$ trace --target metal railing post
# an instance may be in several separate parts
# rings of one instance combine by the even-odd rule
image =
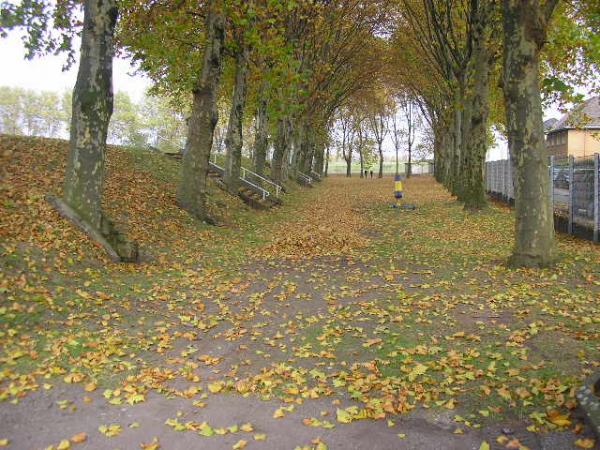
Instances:
[[[568,207],[568,233],[573,234],[574,205],[574,159],[573,155],[569,155],[569,164],[568,168],[569,178],[569,184]]]
[[[600,154],[596,153],[594,156],[594,220],[593,239],[597,244],[600,240],[600,234],[599,230],[600,226]]]
[[[550,165],[549,169],[550,179],[550,188],[549,190],[550,200],[551,212],[553,216],[554,214],[554,159],[554,155],[553,155],[551,156],[550,157]]]

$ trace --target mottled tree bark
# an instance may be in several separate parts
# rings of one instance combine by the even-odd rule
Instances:
[[[466,209],[473,210],[480,210],[487,205],[484,176],[484,163],[488,145],[489,87],[490,65],[491,59],[483,34],[483,30],[479,30],[474,43],[471,72],[473,83],[470,90],[471,94],[468,103],[468,112],[465,116],[468,130],[466,134],[464,164],[461,176],[462,180],[462,200]]]
[[[281,184],[283,181],[283,170],[284,158],[287,146],[289,145],[289,128],[286,117],[279,117],[277,123],[277,127],[276,134],[273,145],[274,145],[271,166],[271,177],[276,183]]]
[[[69,219],[102,245],[116,261],[138,261],[138,248],[136,243],[128,241],[102,212],[101,203],[103,186],[107,131],[113,108],[112,73],[112,60],[114,52],[114,34],[118,13],[115,0],[86,0],[84,4],[84,18],[81,47],[81,57],[77,79],[73,92],[69,155],[67,161],[65,176],[63,199],[49,198],[51,202],[63,216]]]
[[[73,91],[70,139],[70,150],[66,168],[63,200],[86,221],[96,229],[100,229],[102,220],[101,202],[103,183],[107,130],[113,108],[112,76],[113,38],[118,13],[115,0],[85,1],[84,23],[81,47],[81,59],[76,83]]]
[[[193,91],[193,104],[188,126],[188,134],[182,164],[182,174],[177,193],[177,201],[180,206],[194,216],[202,220],[211,220],[206,209],[206,187],[208,167],[214,132],[218,119],[218,113],[216,105],[217,94],[222,68],[224,32],[224,19],[222,14],[211,2],[206,21],[207,39],[203,59],[202,69]]]
[[[461,174],[460,171],[462,154],[463,138],[462,134],[463,128],[464,88],[463,81],[460,79],[454,90],[453,120],[452,137],[451,159],[450,161],[448,183],[451,194],[460,197],[461,182],[460,179]]]
[[[268,81],[264,80],[261,85],[256,116],[257,125],[254,152],[254,170],[258,175],[263,175],[265,165],[268,146],[268,94],[269,86]]]
[[[328,177],[328,167],[330,156],[330,149],[328,145],[326,148],[325,157],[325,161],[324,176]]]
[[[510,261],[513,266],[538,267],[550,265],[555,260],[553,237],[553,214],[549,200],[549,176],[543,130],[541,100],[539,85],[539,57],[546,35],[547,23],[558,0],[547,0],[543,6],[536,0],[504,0],[503,5],[504,27],[504,60],[503,81],[509,149],[515,172],[515,244]]]
[[[312,128],[307,124],[305,124],[303,134],[303,149],[300,170],[304,173],[310,176],[311,172],[312,172],[313,160],[315,152],[315,141],[314,128]]]
[[[324,164],[325,148],[321,143],[316,149],[315,153],[314,162],[315,171],[319,176],[323,176],[324,170]]]
[[[249,54],[249,48],[241,42],[241,47],[236,54],[236,72],[234,89],[225,143],[226,149],[226,160],[224,181],[230,193],[237,195],[240,183],[240,177],[242,157],[243,135],[243,117],[246,100],[247,86],[247,78]]]
[[[379,167],[378,178],[382,178],[383,176],[383,163],[384,161],[383,156],[383,152],[382,141],[379,141],[378,143],[379,163]]]

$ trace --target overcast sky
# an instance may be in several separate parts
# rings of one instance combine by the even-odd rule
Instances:
[[[8,38],[0,40],[0,57],[3,62],[3,67],[0,71],[0,85],[7,86],[17,86],[37,90],[62,91],[73,88],[77,74],[77,67],[76,63],[68,72],[62,72],[62,67],[67,58],[63,55],[59,56],[50,55],[28,61],[24,57],[24,49],[21,41],[17,33],[11,33]],[[129,61],[115,58],[114,63],[114,74],[113,83],[115,91],[125,91],[138,100],[150,86],[150,81],[145,77],[138,75],[131,75],[134,71]]]
[[[62,67],[66,59],[64,55],[60,56],[51,55],[29,60],[24,59],[24,49],[18,33],[11,33],[8,38],[0,40],[0,58],[3,62],[3,68],[0,72],[0,86],[15,86],[37,90],[63,91],[67,89],[72,89],[76,79],[77,71],[76,63],[68,72],[62,72]],[[134,99],[139,100],[144,93],[151,85],[150,80],[142,75],[133,75],[134,71],[129,60],[115,58],[114,65],[113,83],[115,91],[124,91],[130,94]],[[488,159],[504,159],[507,155],[506,143],[499,135],[498,144],[488,152]],[[549,117],[560,117],[560,112],[555,108],[550,108],[545,111],[545,119]],[[393,153],[393,146],[390,139],[385,140],[386,153]]]

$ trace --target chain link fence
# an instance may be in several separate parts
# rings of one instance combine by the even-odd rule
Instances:
[[[550,199],[554,213],[555,230],[567,233],[599,242],[600,216],[600,155],[596,154],[592,156],[575,158],[571,156],[562,158],[550,158],[549,171],[551,183],[550,190]],[[514,185],[513,168],[510,160],[486,161],[485,172],[486,190],[492,196],[506,202],[510,203],[514,202]]]

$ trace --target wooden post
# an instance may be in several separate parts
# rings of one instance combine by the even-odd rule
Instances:
[[[569,183],[568,206],[568,233],[573,234],[574,205],[574,159],[573,155],[570,155],[568,160],[569,162],[568,170],[569,176]]]
[[[600,226],[600,154],[596,153],[594,156],[594,224],[593,239],[597,244],[600,240],[600,234],[599,230]]]

